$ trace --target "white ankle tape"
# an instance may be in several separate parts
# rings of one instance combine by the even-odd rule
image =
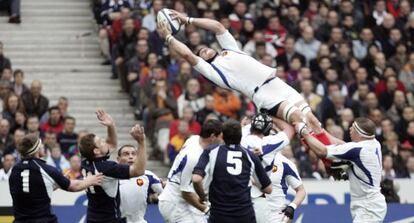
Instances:
[[[294,104],[290,103],[288,104],[287,104],[283,111],[283,116],[284,120],[288,122],[290,121],[290,117],[295,111],[299,110]]]
[[[304,114],[308,114],[307,113],[312,111],[308,103],[302,103],[299,107],[300,111]]]

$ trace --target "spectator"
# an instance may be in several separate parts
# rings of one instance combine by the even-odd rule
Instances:
[[[11,63],[9,58],[5,56],[4,57],[3,48],[3,44],[0,40],[0,73],[2,73],[5,68],[11,68]]]
[[[44,146],[46,150],[47,148],[48,152],[50,152],[52,148],[58,147],[60,151],[59,145],[57,141],[57,136],[55,132],[51,131],[48,132],[46,132],[44,138]]]
[[[396,178],[396,174],[394,169],[393,168],[393,160],[391,156],[387,154],[383,156],[383,161],[382,166],[383,164],[382,177],[384,179],[388,179],[392,180],[392,179]]]
[[[314,88],[313,83],[310,79],[306,79],[301,81],[301,94],[304,98],[311,108],[314,113],[323,99],[318,95],[313,92]]]
[[[152,7],[150,10],[149,14],[146,15],[142,20],[142,26],[146,28],[151,32],[153,32],[156,28],[156,18],[158,11],[162,9],[163,5],[163,1],[161,0],[154,0],[152,3]]]
[[[13,72],[11,68],[4,68],[2,73],[1,74],[1,78],[0,78],[1,80],[5,80],[9,82],[12,82],[13,76]]]
[[[183,116],[181,119],[175,120],[170,124],[169,139],[170,139],[175,135],[177,134],[178,130],[179,122],[183,120],[187,122],[188,122],[189,130],[190,133],[194,135],[196,135],[200,133],[201,129],[201,123],[197,122],[193,109],[189,106],[187,106],[183,108]]]
[[[409,55],[407,63],[404,66],[399,75],[399,79],[404,83],[404,85],[408,91],[413,92],[414,90],[414,52],[411,52]]]
[[[9,182],[8,181],[9,177],[11,173],[11,171],[16,161],[16,159],[14,155],[9,153],[10,154],[5,154],[1,159],[3,168],[0,169],[0,182],[3,181]]]
[[[21,23],[20,12],[20,0],[0,0],[0,9],[4,9],[8,11],[10,16],[8,22],[10,23],[19,24]]]
[[[306,26],[302,32],[302,37],[297,41],[295,45],[295,49],[297,52],[301,52],[305,57],[307,62],[308,65],[310,61],[311,60],[315,58],[316,58],[317,52],[321,44],[322,43],[318,40],[314,38],[314,31],[312,27],[310,26]]]
[[[229,90],[221,88],[216,87],[216,88],[213,94],[214,100],[214,109],[220,113],[230,118],[237,119],[239,114],[238,113],[241,107],[241,102],[239,97]]]
[[[47,157],[46,162],[49,165],[55,167],[61,172],[63,173],[63,170],[70,168],[70,164],[69,163],[63,155],[62,156],[61,150],[58,145],[50,149],[50,156]]]
[[[0,157],[4,153],[6,149],[13,145],[13,138],[11,134],[10,133],[10,125],[8,120],[6,119],[1,119],[0,122]]]
[[[395,90],[397,91],[394,91],[393,100],[393,102],[391,106],[387,111],[387,116],[391,118],[393,122],[398,123],[400,120],[401,115],[402,117],[403,110],[407,105],[406,99],[404,94],[405,93],[399,90]]]
[[[19,144],[24,137],[26,133],[25,132],[25,131],[21,129],[18,129],[14,132],[13,137],[13,143],[8,146],[5,151],[5,154],[9,153],[14,155],[15,157],[19,157],[20,154],[17,153],[17,145],[19,145]]]
[[[385,0],[379,0],[377,1],[376,1],[374,9],[371,15],[367,18],[366,17],[367,22],[366,22],[368,26],[373,26],[378,25],[378,26],[382,24],[384,20],[384,18],[387,14],[386,9],[386,4]]]
[[[177,155],[184,144],[185,140],[191,135],[189,129],[189,125],[187,121],[185,120],[179,120],[178,123],[177,129],[178,131],[171,137],[170,142],[168,145],[168,149],[167,150],[169,161],[172,163]],[[164,156],[164,163],[168,163],[168,160],[165,159],[166,157]]]
[[[29,88],[23,83],[24,77],[24,73],[22,70],[18,69],[16,69],[13,74],[14,79],[13,86],[13,90],[16,95],[20,97],[21,96],[27,92],[29,92]]]
[[[204,98],[205,102],[205,107],[197,112],[196,115],[196,119],[199,124],[202,125],[210,114],[214,114],[219,120],[224,121],[224,117],[218,112],[214,110],[214,98],[211,94],[207,94]]]
[[[194,78],[192,78],[187,81],[186,86],[186,90],[178,97],[177,102],[178,115],[179,117],[183,117],[183,113],[182,112],[184,107],[189,106],[193,109],[194,112],[197,112],[205,107],[205,102],[204,97],[201,96],[200,91],[200,84],[198,80]]]
[[[404,68],[405,65],[408,60],[407,49],[407,47],[404,42],[398,42],[395,48],[396,53],[392,56],[390,58],[388,61],[388,64],[393,67],[398,71],[400,71]],[[398,78],[401,80],[401,76]],[[406,88],[408,88],[407,85]],[[400,76],[401,74],[401,72],[400,73]]]
[[[66,177],[71,180],[78,180],[83,178],[81,171],[81,159],[79,155],[74,155],[70,157],[69,162],[70,166],[68,169],[64,169],[63,173],[65,177]]]
[[[396,176],[399,178],[403,178],[408,177],[407,163],[409,159],[412,155],[413,149],[413,145],[409,142],[411,141],[405,141],[405,142],[401,144],[398,155],[396,158],[394,168],[396,172]],[[411,128],[410,131],[411,132],[412,132]],[[414,128],[414,127],[410,127],[413,128]]]
[[[393,131],[387,132],[383,131],[382,134],[382,141],[383,145],[382,150],[382,154],[388,154],[392,156],[392,157],[396,157],[398,156],[399,146],[399,139],[398,135],[394,132]]]
[[[58,107],[57,106],[53,106],[48,109],[49,114],[49,118],[47,122],[40,125],[40,130],[44,132],[53,132],[57,135],[63,131],[64,127],[63,119],[60,113],[60,111]]]
[[[355,18],[354,20],[356,23],[356,28],[360,28],[363,25],[364,19],[363,13],[358,9],[356,8],[354,8],[354,3],[350,0],[342,0],[339,7],[340,17],[341,21],[345,21],[349,15],[350,18]]]
[[[235,31],[239,33],[241,29],[242,25],[242,21],[249,18],[252,18],[252,15],[246,10],[248,9],[245,2],[243,1],[237,1],[234,7],[234,9],[233,13],[230,14],[228,18],[230,19],[231,26]]]
[[[18,96],[13,93],[11,93],[5,98],[4,103],[4,105],[2,114],[3,118],[7,119],[9,121],[11,130],[14,130],[16,126],[15,117],[16,119],[16,113],[19,112],[23,113],[25,111],[24,106],[22,101]]]
[[[242,51],[251,56],[252,56],[255,54],[256,50],[256,43],[261,42],[265,42],[265,45],[265,52],[271,55],[272,55],[276,56],[277,54],[276,50],[270,42],[266,42],[265,41],[265,36],[263,32],[262,31],[258,31],[256,30],[253,35],[253,38],[248,41],[244,46]]]
[[[407,162],[406,167],[408,171],[408,176],[410,179],[414,179],[414,156],[410,156]]]
[[[316,32],[316,35],[317,39],[323,42],[328,42],[332,28],[335,27],[337,27],[339,24],[339,19],[338,12],[334,10],[330,10],[328,13],[327,19],[325,23],[320,26],[319,27]]]
[[[82,130],[78,132],[77,143],[71,146],[70,147],[67,154],[67,158],[68,156],[69,158],[75,155],[79,156],[80,155],[79,151],[79,147],[80,139],[84,136],[88,134],[88,131],[84,130]]]
[[[289,70],[289,66],[291,62],[292,58],[298,57],[299,58],[302,65],[304,65],[306,61],[304,56],[301,54],[295,51],[295,38],[291,36],[287,36],[284,45],[284,50],[285,48],[284,54],[278,55],[276,58],[277,64],[279,65],[283,65],[285,70]]]
[[[68,116],[64,118],[64,127],[62,132],[58,134],[57,139],[58,142],[63,154],[65,157],[69,157],[68,153],[71,146],[76,145],[77,142],[78,134],[74,131],[76,123],[76,119],[70,116]]]
[[[356,58],[360,60],[365,58],[366,57],[368,52],[368,48],[371,44],[375,44],[378,47],[380,47],[380,43],[379,42],[374,40],[374,36],[372,31],[370,28],[366,27],[364,28],[363,28],[359,35],[359,39],[357,40],[352,41],[353,49],[353,53]]]
[[[40,132],[40,125],[38,116],[34,115],[27,117],[27,121],[26,126],[27,126],[28,134],[34,134],[39,137],[43,138],[43,136],[44,136],[42,132]]]
[[[48,109],[49,101],[46,97],[42,95],[41,90],[42,92],[42,85],[40,81],[38,80],[34,80],[31,85],[30,91],[22,95],[22,99],[24,104],[24,106],[28,115],[36,115],[40,118]]]

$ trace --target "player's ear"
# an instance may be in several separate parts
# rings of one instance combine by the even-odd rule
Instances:
[[[98,148],[94,148],[93,150],[94,156],[102,154],[101,153],[101,152]]]

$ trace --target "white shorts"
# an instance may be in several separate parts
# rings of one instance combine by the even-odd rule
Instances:
[[[270,209],[268,206],[268,204],[266,198],[262,197],[258,197],[256,198],[252,198],[253,206],[255,212],[256,220],[257,223],[266,223],[271,222],[269,219],[271,212],[270,214]]]
[[[351,214],[353,219],[353,223],[382,223],[385,217],[387,210],[387,208],[384,196],[380,194],[376,196],[376,197],[368,199],[363,199],[354,201],[353,202],[351,198]]]
[[[285,217],[284,213],[279,210],[270,210],[270,216],[268,222],[277,223],[285,223],[285,221],[283,221],[284,216]]]
[[[166,223],[193,223],[197,222],[202,223],[207,223],[207,216],[205,215],[201,212],[197,213],[191,208],[187,205],[179,204],[173,202],[165,201],[159,201],[158,207],[159,207],[160,212],[164,219]]]
[[[279,78],[277,76],[276,78],[265,84],[261,86],[253,96],[253,101],[256,106],[260,109],[270,109],[282,102],[287,101],[294,104],[304,100],[302,96],[294,89]]]

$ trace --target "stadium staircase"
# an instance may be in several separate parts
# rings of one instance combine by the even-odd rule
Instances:
[[[43,84],[43,94],[49,98],[51,105],[55,105],[59,96],[66,96],[69,100],[69,114],[75,117],[77,121],[76,131],[85,129],[100,136],[106,136],[106,129],[99,124],[94,113],[97,108],[102,108],[112,115],[117,125],[120,145],[126,143],[134,143],[128,133],[130,129],[136,122],[126,94],[120,91],[119,80],[113,80],[109,78],[111,74],[110,66],[99,65],[103,60],[100,53],[95,24],[88,0],[22,0],[22,24],[18,25],[7,24],[7,16],[0,16],[0,39],[4,44],[4,54],[10,58],[14,69],[22,69],[25,73],[25,82],[29,87],[32,80],[37,79],[41,80]],[[168,169],[157,161],[148,161],[148,169],[162,177],[166,176]]]

